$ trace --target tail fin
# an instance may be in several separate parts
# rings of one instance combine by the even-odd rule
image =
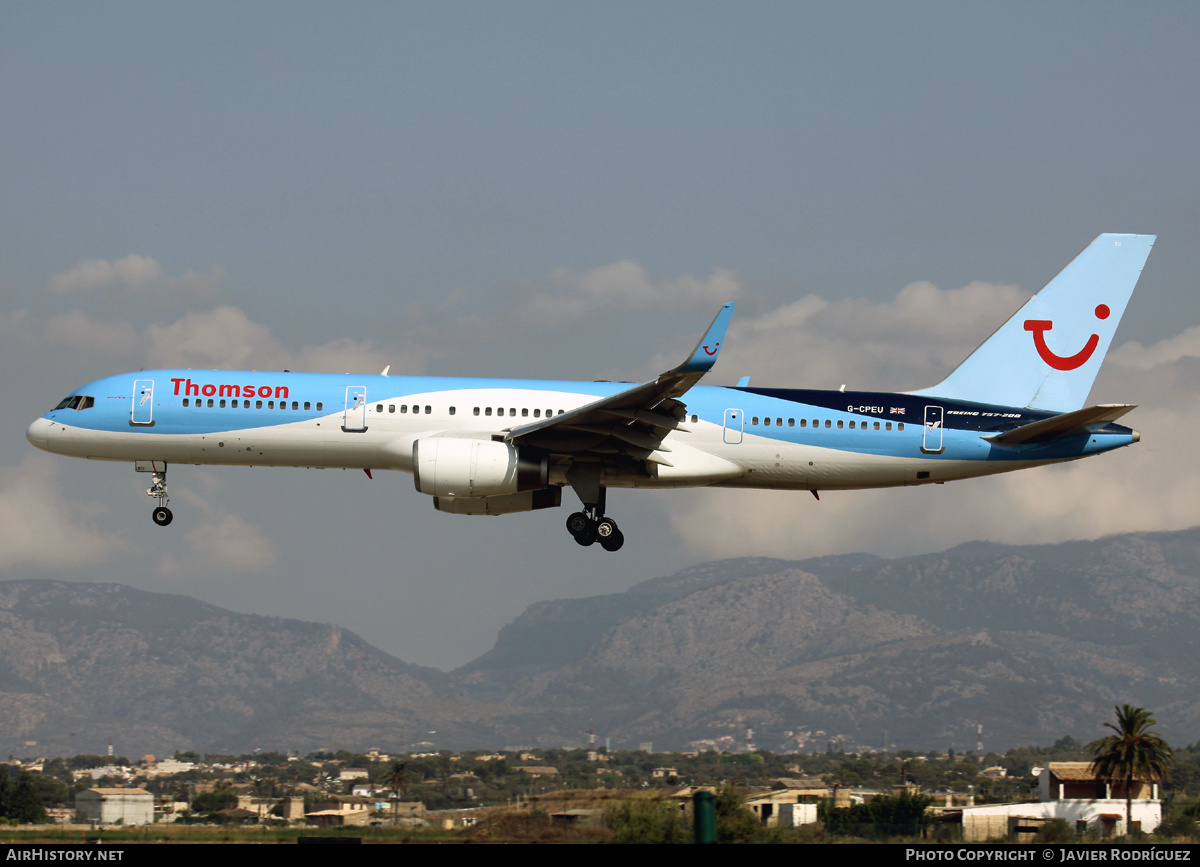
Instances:
[[[1154,235],[1102,234],[939,384],[912,394],[1068,413],[1083,406],[1155,240]]]

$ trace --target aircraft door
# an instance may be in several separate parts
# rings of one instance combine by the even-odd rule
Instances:
[[[737,444],[741,443],[743,439],[744,421],[744,413],[739,409],[726,409],[724,415],[724,442],[730,444]]]
[[[939,454],[945,451],[943,443],[943,429],[944,411],[942,406],[926,406],[924,412],[924,423],[922,452],[928,454]]]
[[[149,379],[140,379],[135,381],[132,400],[130,425],[153,425],[153,403],[154,381]]]
[[[350,386],[346,388],[344,420],[342,430],[348,432],[363,432],[367,430],[365,415],[367,406],[366,397],[366,388],[362,386]]]

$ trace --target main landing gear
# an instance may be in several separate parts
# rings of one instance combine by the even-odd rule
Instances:
[[[624,537],[617,525],[611,518],[604,517],[605,489],[599,486],[595,496],[596,502],[583,501],[584,511],[572,513],[566,521],[566,527],[577,543],[582,546],[589,546],[597,542],[607,551],[615,551],[620,549],[624,542]]]
[[[162,470],[155,468],[152,475],[152,484],[147,491],[147,495],[158,500],[158,506],[152,511],[152,519],[158,526],[166,526],[170,524],[173,518],[173,514],[167,506],[169,502],[166,479],[166,464],[162,463]]]
[[[567,518],[566,527],[577,543],[583,546],[589,546],[597,542],[606,550],[615,551],[621,548],[625,538],[614,520],[606,517],[596,517],[593,509],[591,515],[586,512],[574,512]]]

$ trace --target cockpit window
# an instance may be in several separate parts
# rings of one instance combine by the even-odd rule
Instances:
[[[56,410],[67,408],[77,410],[82,410],[94,407],[94,397],[90,396],[76,395],[65,397],[55,408]]]

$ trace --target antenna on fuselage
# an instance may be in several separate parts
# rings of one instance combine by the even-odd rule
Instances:
[[[381,376],[388,376],[389,370],[390,372],[390,365],[389,363],[381,372]]]

